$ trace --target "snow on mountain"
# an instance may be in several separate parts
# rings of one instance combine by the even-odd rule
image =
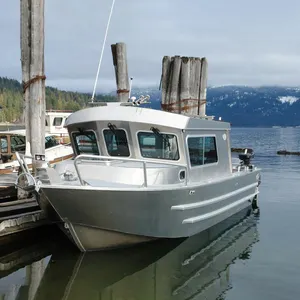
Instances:
[[[289,103],[291,105],[299,100],[300,99],[294,96],[279,96],[278,98],[278,102],[279,101],[282,103]]]
[[[225,121],[231,122],[233,126],[300,126],[300,87],[263,86],[262,87],[236,86],[225,85],[221,86],[208,87],[207,92],[207,115],[214,115],[216,118],[221,117]],[[160,109],[161,92],[156,88],[148,88],[146,89],[141,88],[132,91],[134,96],[149,94],[151,103],[149,106],[155,109]]]

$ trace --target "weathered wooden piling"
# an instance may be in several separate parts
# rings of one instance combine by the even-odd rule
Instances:
[[[206,100],[207,70],[207,61],[205,58],[191,57],[187,57],[173,56],[175,57],[164,56],[162,63],[162,82],[161,86],[162,92],[162,109],[171,112],[206,117],[206,110],[205,106]]]
[[[30,152],[33,154],[45,154],[45,145],[44,141],[45,137],[45,82],[46,78],[44,74],[44,0],[21,0],[21,56],[22,72],[25,112],[26,139],[29,144]],[[28,154],[28,149],[26,149]]]
[[[180,96],[178,100],[178,102],[180,102],[179,99],[182,100],[181,107],[181,111],[186,111],[186,106],[187,108],[189,104],[190,106],[189,100],[185,101],[184,100],[185,99],[189,99],[190,92],[189,94],[190,86],[190,73],[191,75],[190,59],[187,57],[183,57],[182,60],[181,70],[180,85]]]
[[[205,116],[206,114],[206,107],[207,89],[207,82],[208,74],[207,76],[208,66],[207,60],[206,58],[202,58],[201,61],[201,69],[200,88],[200,92],[199,99],[200,97],[199,109],[198,114],[201,116]]]
[[[45,154],[45,85],[44,64],[44,0],[20,0],[21,24],[20,36],[21,48],[21,59],[24,101],[24,105],[26,133],[26,154]],[[0,235],[1,239],[17,232],[27,230],[48,223],[45,219],[45,215],[40,208],[35,197],[19,189],[17,195],[17,199],[13,199],[1,201],[0,210]],[[33,166],[34,172],[40,166],[33,160]],[[25,182],[25,175],[22,181]]]
[[[30,47],[31,38],[29,29],[31,22],[31,16],[30,12],[31,8],[31,0],[21,0],[20,3],[21,20],[20,21],[21,26],[20,30],[21,36],[21,64],[22,68],[23,90],[23,120],[25,124],[25,128],[30,128],[30,118],[26,117],[29,113],[29,89],[24,86],[24,82],[29,82],[30,74],[30,60],[31,62]],[[30,132],[28,129],[26,133],[28,140],[30,140]]]
[[[169,99],[169,105],[172,110],[172,112],[179,113],[180,113],[180,105],[178,100],[179,94],[179,87],[178,83],[180,78],[181,64],[181,60],[180,56],[176,56],[172,59],[171,63],[172,69],[170,84]]]
[[[170,56],[166,56],[163,58],[162,65],[162,71],[161,82],[162,100],[162,105],[163,105],[169,102],[168,101],[166,98],[167,96],[168,82],[169,78],[168,77],[170,73],[169,74],[169,70],[171,62],[171,58]]]
[[[118,102],[127,102],[129,98],[130,88],[128,72],[127,57],[126,48],[126,44],[124,43],[117,43],[111,45],[111,49],[113,58],[113,62],[115,70],[117,89],[117,98]]]
[[[162,64],[162,72],[161,81],[162,99],[162,107],[168,105],[169,101],[169,95],[168,90],[169,86],[168,81],[169,83],[170,78],[169,78],[171,74],[170,70],[171,66],[171,57],[169,56],[164,56]]]

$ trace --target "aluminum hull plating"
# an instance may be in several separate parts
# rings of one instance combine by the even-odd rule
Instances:
[[[142,188],[99,188],[88,186],[75,186],[43,185],[42,189],[43,193],[42,202],[49,202],[64,223],[64,229],[81,251],[99,250],[107,248],[126,246],[159,238],[180,238],[194,235],[226,219],[251,205],[253,199],[258,193],[258,179],[259,169],[240,174],[236,173],[226,178],[220,178],[216,181],[206,182],[197,185],[177,186],[179,185]]]

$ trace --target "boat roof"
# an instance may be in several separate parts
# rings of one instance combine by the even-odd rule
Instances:
[[[14,130],[0,131],[0,135],[17,135],[26,136],[26,130],[24,129],[20,129],[18,130]],[[47,133],[45,133],[45,137],[50,136],[55,136],[55,134]]]
[[[74,112],[70,110],[49,110],[48,112],[47,110],[45,114],[51,116],[68,116]]]
[[[184,115],[147,108],[140,107],[118,103],[107,103],[106,105],[87,108],[75,112],[68,117],[64,126],[67,127],[76,124],[99,121],[122,121],[152,124],[180,129],[230,129],[230,123],[221,121],[210,120],[203,118]]]

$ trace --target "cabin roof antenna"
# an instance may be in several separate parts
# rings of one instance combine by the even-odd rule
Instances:
[[[110,12],[108,20],[104,37],[104,39],[103,43],[100,57],[99,61],[98,66],[96,77],[94,85],[93,93],[91,98],[91,102],[93,105],[96,90],[99,74],[102,61],[104,50],[108,33],[108,31],[112,15],[114,7],[115,1],[116,0],[112,0],[112,3]]]

